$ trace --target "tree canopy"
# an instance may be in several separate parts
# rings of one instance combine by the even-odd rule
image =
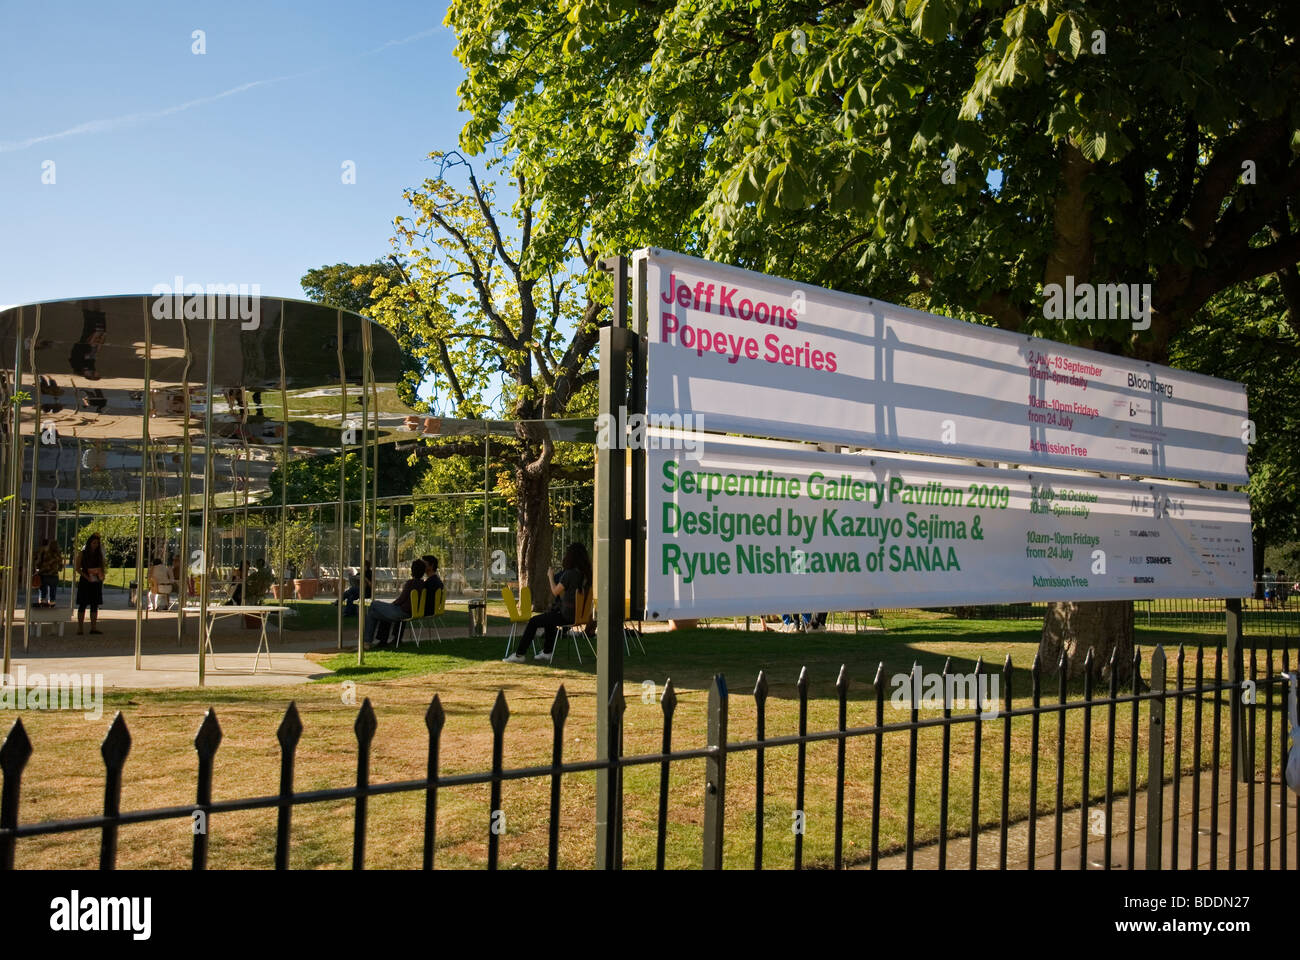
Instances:
[[[454,0],[448,13],[468,77],[459,90],[469,117],[461,143],[470,152],[495,142],[514,156],[524,201],[538,208],[535,244],[551,246],[589,226],[592,247],[605,254],[652,243],[811,282],[894,300],[920,288],[929,309],[1164,361],[1170,340],[1216,292],[1295,265],[1300,253],[1292,205],[1300,191],[1300,58],[1295,57],[1297,7],[1285,4],[1231,3],[883,0],[848,6],[735,0],[574,0],[554,6],[495,0]],[[1152,283],[1152,328],[1135,335],[1125,323],[1092,321],[1065,329],[1042,317],[1042,287],[1068,277],[1084,282]]]

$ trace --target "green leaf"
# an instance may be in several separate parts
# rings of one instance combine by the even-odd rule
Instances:
[[[1019,37],[1024,33],[1031,8],[1029,4],[1023,4],[1013,9],[1003,20],[1003,33],[1009,37]]]
[[[947,35],[950,17],[946,4],[940,0],[920,0],[912,19],[911,27],[913,32],[927,42],[934,43],[944,39]]]

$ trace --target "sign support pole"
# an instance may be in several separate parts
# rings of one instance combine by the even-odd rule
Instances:
[[[623,637],[628,523],[626,515],[626,437],[611,433],[609,443],[596,449],[596,484],[595,579],[603,593],[598,612],[597,663],[597,759],[610,765],[597,770],[596,868],[620,869],[622,859],[622,771],[615,766],[621,754],[621,725],[623,689]],[[603,262],[602,268],[613,273],[612,323],[600,331],[599,411],[614,425],[625,423],[628,398],[629,362],[635,355],[635,336],[626,326],[627,279],[624,257],[615,257]]]

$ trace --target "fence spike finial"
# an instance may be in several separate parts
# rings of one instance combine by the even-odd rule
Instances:
[[[368,743],[372,740],[377,728],[377,719],[370,700],[367,696],[363,701],[354,724],[354,731],[359,743]]]
[[[753,696],[757,702],[765,701],[769,692],[769,684],[764,670],[760,669],[753,692]]]
[[[24,768],[33,751],[32,745],[21,719],[16,719],[4,741],[0,746],[0,769],[6,777],[15,776]]]
[[[878,667],[873,679],[873,685],[878,692],[883,689],[884,675],[884,666],[883,661],[878,661]]]
[[[490,724],[494,733],[500,733],[505,727],[508,721],[510,713],[503,690],[499,690],[490,714]]]
[[[849,687],[849,680],[846,665],[842,663],[836,682],[836,688],[842,695],[846,693]]]
[[[569,713],[570,705],[565,686],[561,683],[553,700],[550,713],[554,724],[558,726],[564,723]]]
[[[130,751],[132,739],[123,714],[119,711],[116,715],[104,740],[101,745],[101,753],[106,765],[111,769],[119,768],[125,761]]]
[[[796,687],[801,696],[806,695],[808,686],[807,671],[807,666],[802,666],[797,680]]]
[[[440,734],[445,722],[445,711],[440,701],[439,695],[435,693],[425,713],[425,725],[430,734],[435,737]]]
[[[712,686],[717,692],[720,698],[725,701],[728,697],[728,688],[725,675],[721,673],[714,674]]]
[[[660,699],[662,711],[666,717],[671,717],[677,704],[677,694],[671,678],[666,680],[664,689]]]
[[[276,735],[282,749],[289,750],[297,746],[304,729],[295,701],[291,701],[279,726]]]
[[[210,757],[214,755],[222,740],[223,734],[219,725],[214,709],[210,708],[206,712],[194,739],[194,747],[201,757]]]

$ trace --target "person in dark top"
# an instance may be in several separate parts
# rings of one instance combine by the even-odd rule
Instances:
[[[74,571],[77,575],[76,599],[78,606],[78,634],[82,634],[86,609],[90,608],[91,621],[90,634],[102,634],[97,628],[97,610],[103,603],[103,582],[106,564],[99,533],[92,533],[83,548],[76,556],[74,562]]]
[[[425,564],[426,587],[428,591],[427,608],[431,615],[432,607],[436,591],[444,588],[444,584],[437,572],[439,565],[438,557],[431,554],[421,557]]]
[[[370,605],[367,612],[364,637],[366,643],[376,647],[388,646],[390,625],[409,619],[412,615],[411,598],[412,591],[424,589],[425,562],[418,559],[412,562],[411,570],[412,576],[405,582],[399,595],[393,602],[377,601]],[[380,635],[376,640],[377,630]]]
[[[579,590],[590,591],[592,580],[592,565],[586,548],[577,543],[569,545],[562,559],[562,570],[557,576],[552,569],[548,569],[548,578],[552,583],[551,589],[554,597],[551,609],[547,612],[533,616],[527,623],[514,653],[505,657],[504,662],[525,663],[523,651],[529,647],[537,630],[545,629],[545,640],[543,652],[534,656],[536,662],[551,662],[558,628],[573,624],[576,614],[576,595]]]

